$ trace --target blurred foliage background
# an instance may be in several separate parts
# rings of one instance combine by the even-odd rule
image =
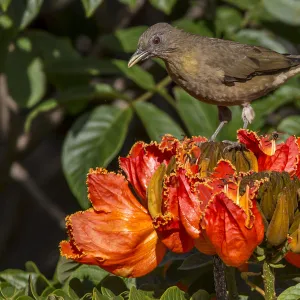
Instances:
[[[180,28],[197,34],[264,46],[282,53],[300,53],[300,2],[296,0],[84,0],[0,0],[0,127],[1,131],[0,166],[1,209],[0,214],[0,269],[11,268],[23,268],[26,261],[33,259],[47,276],[52,276],[59,256],[57,246],[59,241],[65,237],[64,215],[89,207],[86,193],[85,178],[88,168],[102,166],[115,171],[118,167],[118,156],[127,154],[133,143],[138,140],[159,140],[162,134],[169,133],[179,138],[185,135],[211,135],[217,126],[217,112],[215,107],[197,101],[171,82],[160,59],[149,61],[128,70],[127,61],[136,48],[138,37],[149,26],[158,22],[168,22]],[[300,135],[300,78],[294,78],[278,90],[253,104],[257,117],[250,128],[262,132],[277,130],[283,134]],[[233,121],[220,133],[219,140],[235,139],[237,129],[242,125],[240,107],[233,107]]]

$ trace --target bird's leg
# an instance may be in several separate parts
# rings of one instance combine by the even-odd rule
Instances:
[[[244,123],[243,125],[243,129],[247,129],[249,123],[250,123],[254,120],[255,116],[255,113],[250,103],[246,103],[241,106],[243,106],[242,115],[242,119]],[[229,151],[233,149],[243,149],[244,147],[244,145],[238,142],[224,141],[222,141],[229,144],[230,145],[226,147],[225,146],[224,151]]]
[[[252,123],[255,117],[255,113],[252,107],[249,103],[245,103],[247,104],[243,104],[242,117],[244,123],[243,125],[243,129],[247,129],[249,123]]]
[[[214,141],[221,130],[225,124],[232,120],[232,116],[231,112],[229,108],[225,106],[217,106],[218,108],[218,117],[220,122],[217,128],[213,134],[210,139],[210,141]]]

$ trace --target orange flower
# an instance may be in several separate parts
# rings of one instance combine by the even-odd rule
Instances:
[[[90,170],[87,179],[89,198],[93,207],[83,212],[79,212],[67,217],[67,228],[70,240],[61,242],[61,255],[82,263],[98,265],[106,270],[123,277],[137,277],[147,274],[159,264],[164,256],[167,248],[175,252],[185,252],[191,250],[194,246],[193,240],[186,232],[180,221],[178,204],[176,192],[169,190],[166,183],[164,190],[162,186],[166,169],[175,153],[178,140],[165,136],[160,144],[155,143],[147,144],[140,142],[134,145],[128,157],[120,159],[120,164],[127,176],[129,181],[139,197],[140,201],[132,193],[124,176],[113,173],[109,173],[104,169]],[[167,189],[170,197],[165,196]]]
[[[238,132],[238,140],[247,147],[246,148],[253,152],[257,158],[258,162],[259,171],[276,171],[280,172],[285,171],[289,173],[292,176],[296,174],[297,169],[300,170],[299,163],[299,157],[300,153],[299,142],[294,136],[290,136],[285,143],[276,144],[276,139],[270,135],[262,136],[258,136],[255,132],[243,129],[239,129]]]
[[[297,267],[298,268],[300,268],[300,254],[294,253],[289,251],[286,255],[285,258],[289,263]]]

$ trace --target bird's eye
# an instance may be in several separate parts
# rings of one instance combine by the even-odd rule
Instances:
[[[154,37],[152,41],[154,45],[155,44],[156,45],[160,43],[161,41],[161,39],[157,36],[155,37]]]

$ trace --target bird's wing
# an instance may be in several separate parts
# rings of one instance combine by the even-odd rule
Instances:
[[[223,43],[215,43],[214,48],[218,54],[218,58],[214,57],[213,61],[207,63],[214,65],[225,73],[223,79],[224,83],[229,83],[237,81],[245,81],[251,79],[253,76],[266,74],[286,69],[299,64],[300,61],[296,62],[286,55],[278,53],[262,47],[244,45],[223,40]]]

